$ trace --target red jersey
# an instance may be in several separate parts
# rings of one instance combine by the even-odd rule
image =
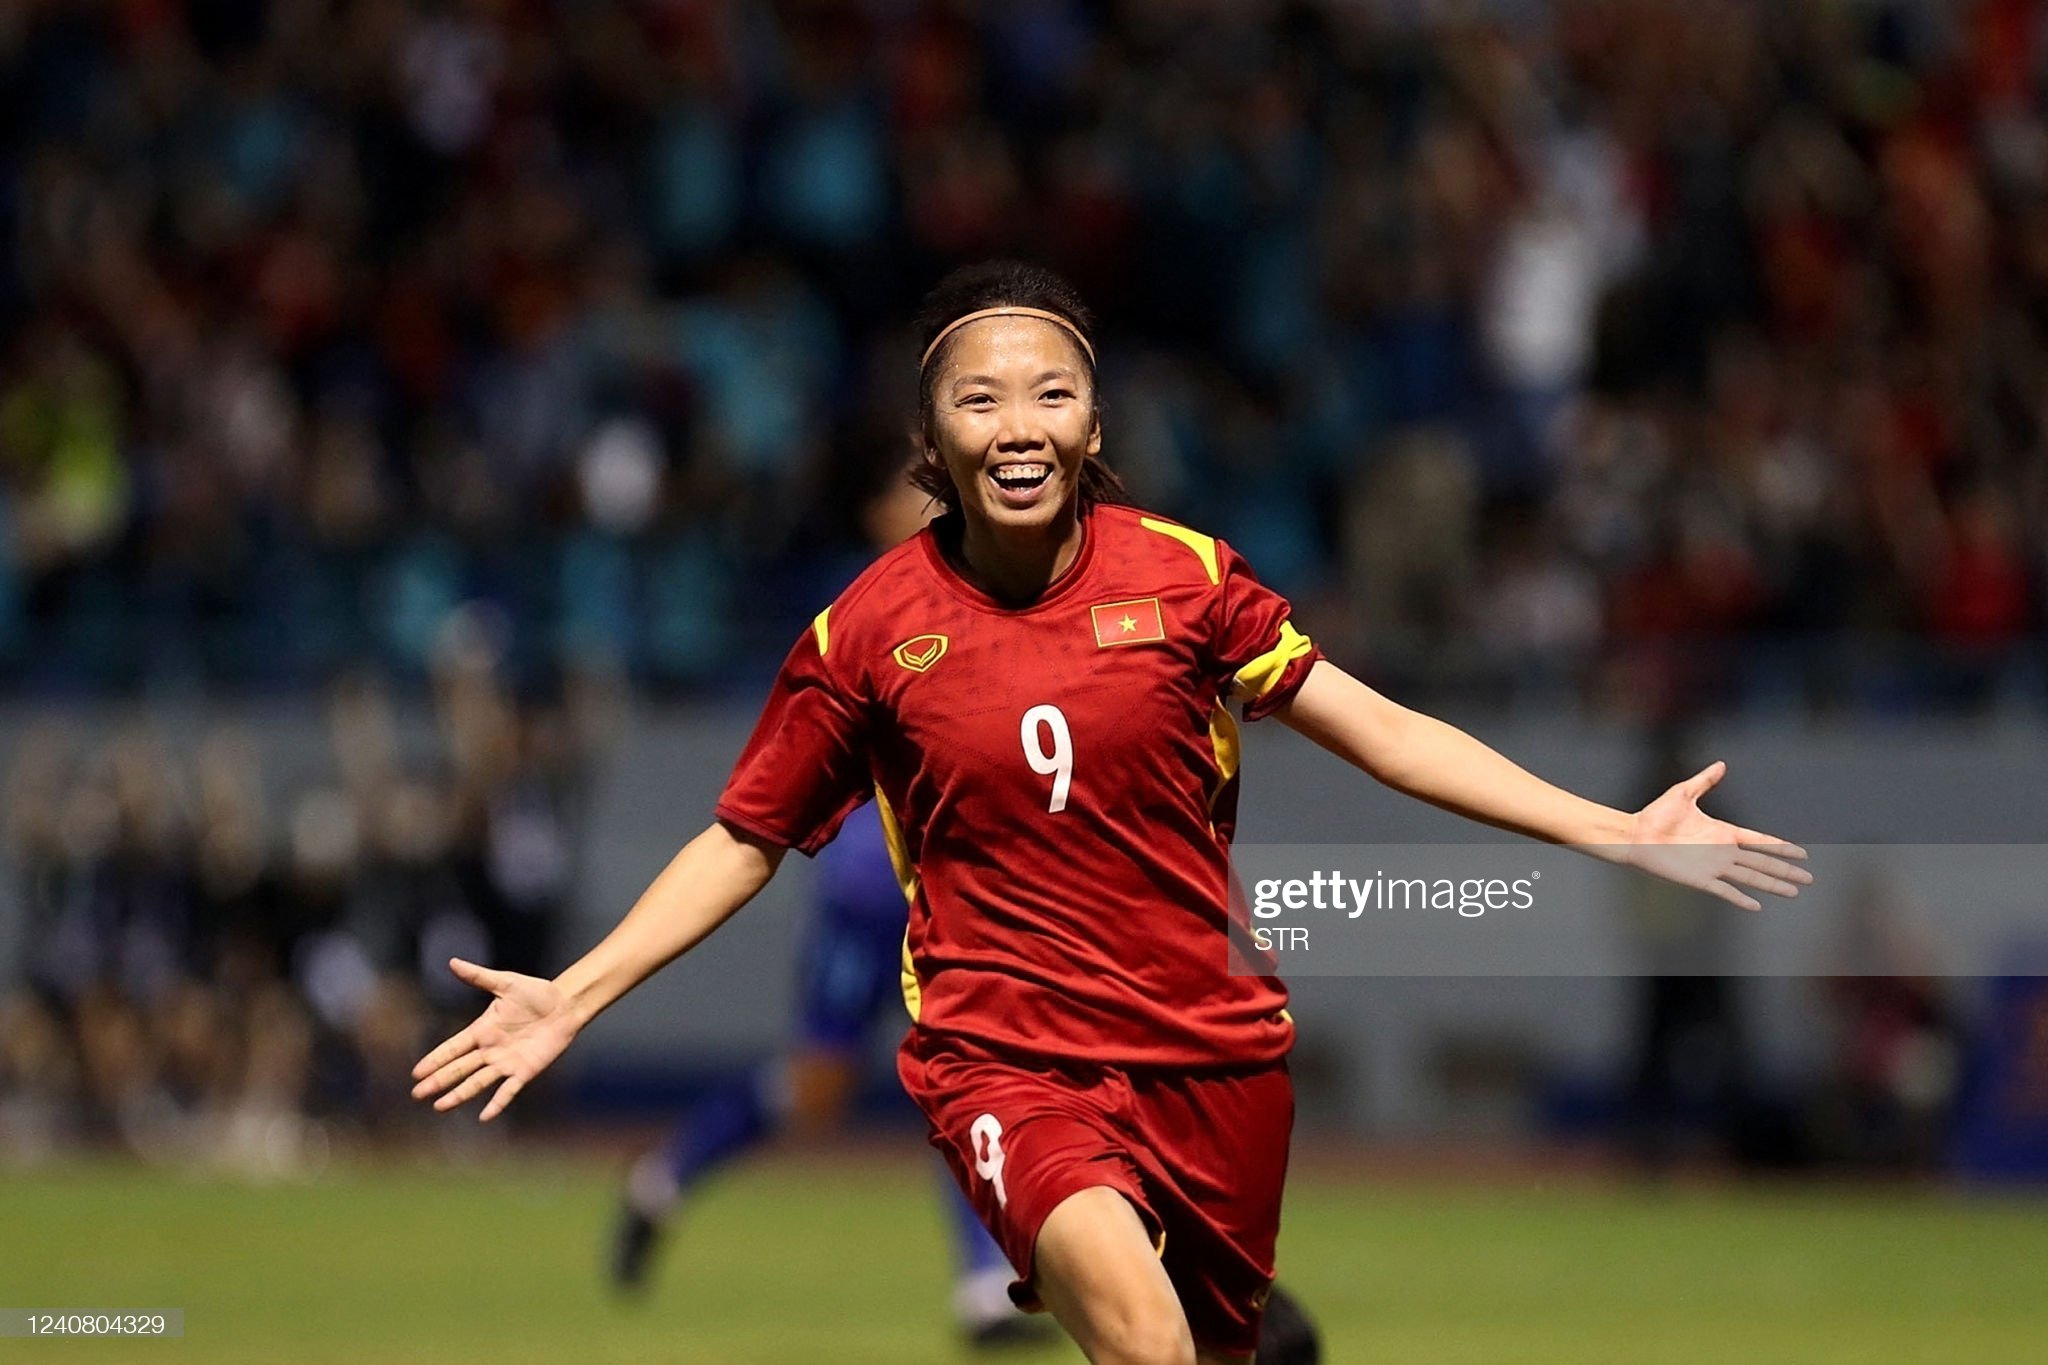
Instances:
[[[1071,566],[1031,605],[1009,609],[970,585],[945,560],[936,523],[880,558],[797,641],[716,808],[717,818],[760,837],[813,854],[862,800],[875,796],[909,906],[904,988],[915,1027],[1013,1053],[1123,1065],[1206,1066],[1272,1061],[1293,1041],[1279,980],[1228,974],[1228,853],[1238,786],[1238,731],[1224,702],[1236,699],[1253,720],[1294,695],[1319,653],[1289,622],[1290,608],[1224,543],[1132,508],[1100,505],[1084,513],[1084,540]]]

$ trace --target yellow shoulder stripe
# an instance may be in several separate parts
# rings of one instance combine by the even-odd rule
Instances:
[[[1296,631],[1289,620],[1280,624],[1279,641],[1274,647],[1241,667],[1234,676],[1234,690],[1239,697],[1248,700],[1263,696],[1278,683],[1289,664],[1311,652],[1313,645],[1310,639]]]
[[[1201,561],[1212,585],[1220,584],[1220,568],[1215,539],[1183,526],[1148,516],[1141,518],[1140,524],[1145,528],[1181,542],[1194,552]]]
[[[829,632],[828,621],[830,606],[820,611],[814,619],[813,628],[816,638],[818,650],[821,658],[827,653],[829,644]]]

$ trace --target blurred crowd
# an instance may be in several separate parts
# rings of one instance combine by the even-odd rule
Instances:
[[[285,1174],[319,1162],[336,1143],[380,1142],[413,1134],[428,1111],[408,1100],[411,1061],[476,1012],[475,994],[445,970],[451,955],[527,972],[553,972],[552,939],[571,894],[584,764],[608,706],[592,695],[517,697],[500,683],[490,633],[462,616],[436,648],[431,725],[410,734],[383,687],[359,677],[342,681],[325,704],[329,753],[300,757],[291,787],[272,785],[295,768],[289,755],[259,753],[247,732],[226,726],[180,735],[159,720],[106,735],[79,734],[53,721],[23,738],[5,788],[6,900],[25,911],[16,966],[0,990],[0,1163],[100,1146],[167,1161],[217,1161],[254,1174]]]
[[[421,675],[441,619],[478,598],[506,612],[521,666],[603,664],[651,686],[717,687],[773,661],[837,576],[855,492],[903,455],[914,360],[902,319],[948,264],[1001,252],[1039,257],[1072,275],[1102,312],[1107,454],[1145,502],[1226,536],[1302,607],[1331,653],[1389,685],[1607,708],[2037,706],[2048,492],[2048,151],[2041,0],[1738,0],[1703,6],[1648,0],[1293,0],[19,0],[0,8],[0,661],[27,688],[305,687],[362,660]]]
[[[1770,986],[1739,974],[1741,917],[1717,913],[1726,907],[1671,884],[1642,877],[1629,882],[1618,924],[1634,971],[1613,1125],[1623,1151],[1644,1175],[1664,1175],[1705,1154],[1753,1171],[1821,1167],[1900,1172],[1936,1170],[1957,1159],[1956,1127],[1966,1110],[1987,1108],[1982,1081],[1970,1095],[1964,1078],[1987,1030],[1982,986],[1956,975],[1926,886],[1878,848],[1830,850],[1841,855],[1826,874],[1845,883],[1835,920],[1785,1002],[1791,1010],[1772,1024],[1760,997]],[[1700,744],[1681,728],[1655,735],[1635,794],[1644,804],[1700,768]],[[1808,1044],[1802,1058],[1768,1057],[1772,1029]]]

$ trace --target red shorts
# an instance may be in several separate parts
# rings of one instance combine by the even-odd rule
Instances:
[[[920,1038],[915,1029],[898,1054],[899,1077],[930,1123],[932,1142],[1019,1274],[1011,1295],[1025,1308],[1039,1307],[1030,1286],[1036,1239],[1046,1218],[1065,1198],[1095,1185],[1116,1189],[1132,1203],[1154,1238],[1197,1343],[1229,1354],[1253,1353],[1271,1281],[1294,1107],[1290,1078],[1284,1060],[1216,1073],[1000,1059],[955,1039]]]

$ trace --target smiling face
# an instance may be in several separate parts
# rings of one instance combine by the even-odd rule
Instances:
[[[962,326],[933,362],[941,368],[933,381],[932,415],[926,431],[926,457],[943,466],[958,493],[960,508],[971,524],[1004,534],[1050,530],[1077,498],[1083,462],[1100,451],[1101,439],[1089,369],[1073,337],[1057,324],[1027,316],[994,316]]]

